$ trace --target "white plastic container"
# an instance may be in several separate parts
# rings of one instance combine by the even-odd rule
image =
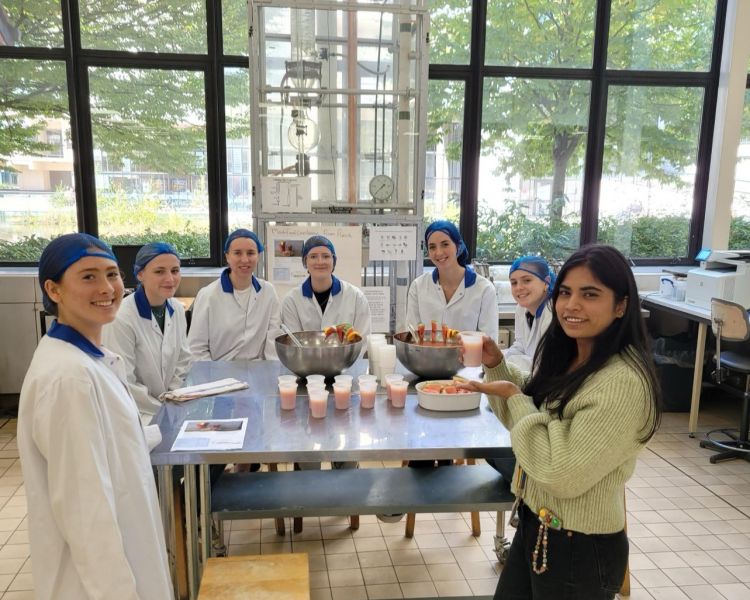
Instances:
[[[660,295],[666,298],[673,298],[675,290],[675,281],[674,276],[670,275],[664,275],[660,277]]]
[[[685,301],[687,286],[687,280],[684,278],[679,278],[675,280],[674,287],[674,293],[673,300],[683,302]]]

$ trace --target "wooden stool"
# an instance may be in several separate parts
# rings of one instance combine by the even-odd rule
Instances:
[[[478,511],[471,511],[471,521],[472,535],[478,538],[481,534],[480,516]],[[413,538],[414,532],[416,517],[415,513],[407,513],[406,517],[405,536],[408,538]],[[471,458],[465,460],[467,465],[475,465],[476,463],[475,459]],[[453,464],[460,465],[464,463],[463,459],[455,459]],[[402,461],[402,467],[408,466],[408,461]]]
[[[262,598],[266,600],[310,600],[310,592],[308,556],[305,552],[295,554],[283,554],[240,556],[221,558],[209,558],[204,569],[199,591],[198,600],[245,600],[249,598]]]

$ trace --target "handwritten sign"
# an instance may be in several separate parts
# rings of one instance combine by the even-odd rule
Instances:
[[[416,226],[374,226],[370,228],[369,260],[383,260],[408,261],[417,259]]]

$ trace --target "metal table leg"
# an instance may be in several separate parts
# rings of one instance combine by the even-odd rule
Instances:
[[[201,497],[200,528],[201,562],[204,569],[207,563],[207,559],[211,556],[212,532],[211,503],[210,494],[211,494],[210,469],[209,465],[203,464],[199,466],[199,473]]]
[[[690,414],[689,415],[689,436],[694,437],[697,427],[700,401],[704,354],[705,350],[705,343],[707,332],[707,324],[703,322],[698,322],[698,326],[692,390]]]
[[[188,596],[190,600],[196,600],[199,586],[198,536],[197,525],[197,490],[196,465],[185,465],[185,509],[187,550]]]
[[[157,470],[158,494],[160,503],[161,515],[165,538],[168,562],[175,598],[178,594],[178,589],[176,563],[176,534],[174,529],[175,515],[175,500],[173,492],[173,470],[171,465],[158,465]]]

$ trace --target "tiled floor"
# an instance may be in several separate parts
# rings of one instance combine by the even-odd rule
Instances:
[[[661,430],[643,453],[627,489],[628,531],[631,541],[632,599],[748,600],[750,596],[750,461],[733,461],[719,465],[710,465],[707,452],[685,434],[688,414],[666,413]],[[471,537],[468,514],[418,515],[414,539],[404,538],[404,523],[386,524],[364,515],[359,530],[352,534],[344,518],[305,518],[303,534],[292,535],[289,519],[286,538],[277,537],[271,520],[228,522],[225,531],[230,554],[303,551],[309,553],[313,600],[349,600],[430,596],[492,595],[500,568],[493,553],[494,514],[482,513],[482,536]],[[24,491],[15,442],[15,420],[0,421],[0,586],[1,600],[32,599]],[[700,430],[738,421],[739,403],[716,404],[704,403]]]

